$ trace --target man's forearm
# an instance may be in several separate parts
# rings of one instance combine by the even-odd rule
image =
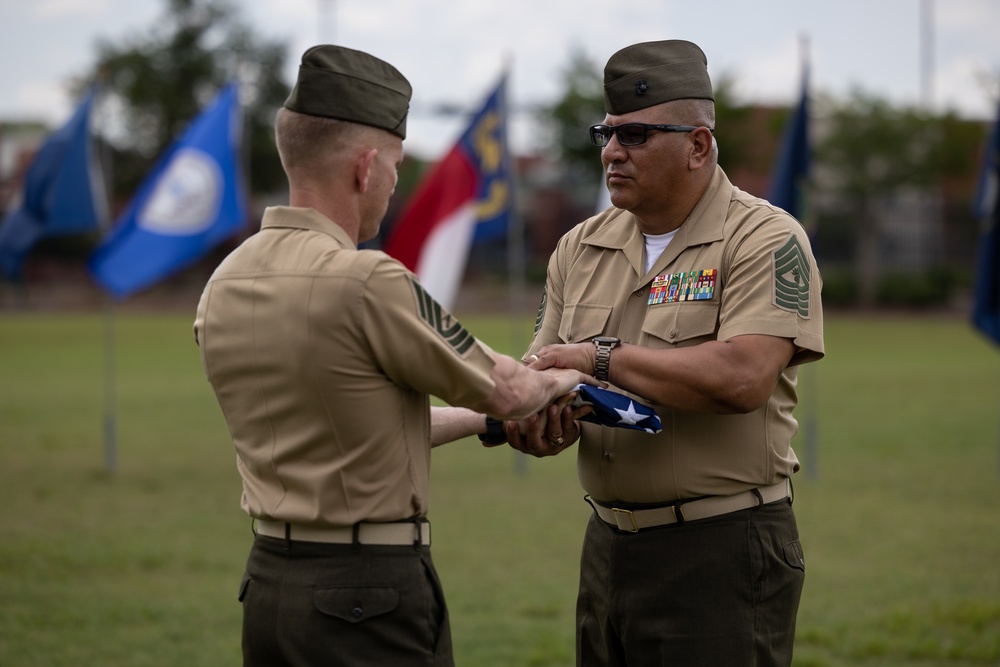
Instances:
[[[431,445],[436,446],[447,443],[466,437],[486,432],[485,415],[466,408],[454,407],[431,407]]]

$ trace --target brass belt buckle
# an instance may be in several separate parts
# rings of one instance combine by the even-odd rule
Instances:
[[[640,531],[632,511],[626,509],[612,508],[617,524],[620,530],[636,533]],[[620,515],[627,515],[628,519],[631,523],[631,528],[623,525]]]

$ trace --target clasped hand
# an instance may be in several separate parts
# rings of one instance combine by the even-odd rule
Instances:
[[[577,420],[593,411],[591,406],[572,407],[578,392],[571,392],[560,397],[542,411],[519,422],[511,421],[505,422],[504,426],[509,445],[515,449],[538,457],[551,456],[559,453],[576,442],[580,435],[580,426]],[[593,345],[589,344],[548,345],[528,358],[530,368],[537,370],[552,368],[573,368],[589,375],[593,373]]]

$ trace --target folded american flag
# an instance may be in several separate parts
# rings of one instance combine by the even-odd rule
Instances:
[[[634,400],[623,394],[594,386],[582,384],[576,387],[577,395],[573,404],[574,408],[592,404],[594,411],[580,419],[604,426],[633,429],[655,434],[662,430],[661,422],[655,410]]]

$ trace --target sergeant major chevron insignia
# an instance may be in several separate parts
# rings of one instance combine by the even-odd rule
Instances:
[[[785,244],[772,253],[774,272],[774,305],[781,309],[797,313],[804,318],[809,318],[809,302],[811,269],[808,258],[795,235],[791,233]]]
[[[410,281],[415,293],[421,319],[439,334],[459,355],[463,355],[475,344],[475,338],[423,288],[415,278],[411,277]]]

